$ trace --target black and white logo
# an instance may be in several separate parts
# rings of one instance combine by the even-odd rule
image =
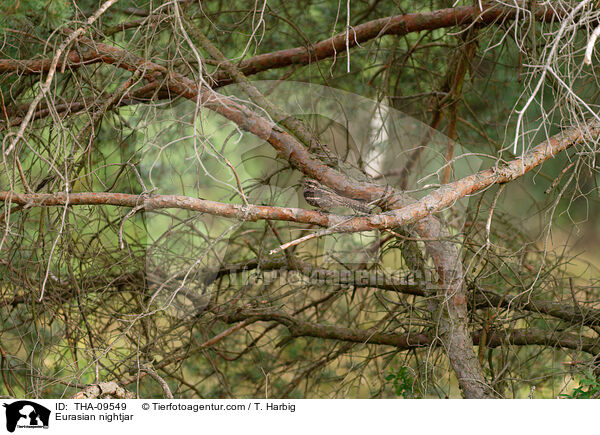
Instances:
[[[4,404],[6,417],[6,427],[9,432],[14,432],[16,428],[24,428],[28,429],[43,428],[48,428],[51,411],[43,406],[31,401],[22,400],[8,404]]]

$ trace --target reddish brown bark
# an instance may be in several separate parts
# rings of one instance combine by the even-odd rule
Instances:
[[[581,129],[573,129],[559,134],[540,144],[524,155],[522,159],[517,159],[497,168],[490,168],[443,186],[420,200],[398,209],[374,215],[350,217],[297,208],[252,205],[246,206],[224,203],[177,195],[159,195],[151,197],[142,197],[133,194],[98,192],[73,193],[68,196],[64,193],[48,194],[25,194],[6,191],[0,191],[0,201],[32,206],[95,205],[110,205],[130,207],[142,206],[146,210],[169,208],[177,208],[206,213],[231,218],[252,221],[263,219],[287,221],[313,224],[325,227],[332,227],[333,232],[354,232],[393,228],[414,223],[452,204],[465,196],[476,193],[494,184],[504,183],[516,179],[560,152],[583,140],[584,134],[595,135],[600,134],[600,126],[592,124],[587,132],[582,133]]]
[[[476,3],[475,5],[443,9],[429,12],[404,14],[373,20],[353,27],[349,46],[352,48],[367,41],[387,35],[402,35],[410,33],[471,24],[476,21],[478,25],[489,25],[506,20],[514,19],[516,14],[514,8],[504,8],[496,4],[481,11]],[[294,65],[306,65],[324,59],[332,57],[346,49],[346,31],[333,37],[316,43],[308,47],[296,47],[254,56],[241,62],[239,68],[247,77],[267,70]],[[51,63],[51,59],[32,60],[22,61],[10,59],[0,59],[0,73],[15,72],[32,74],[47,71]],[[85,53],[70,52],[66,59],[61,60],[67,68],[76,68],[83,65],[100,62],[112,63],[93,50]],[[233,83],[226,71],[217,71],[211,77],[211,86],[218,87]],[[548,21],[556,17],[556,10],[549,8],[539,8],[534,15],[538,21]]]
[[[141,206],[147,209],[171,207],[189,209],[242,220],[273,219],[315,224],[328,227],[334,227],[336,231],[362,231],[394,227],[419,221],[416,230],[426,241],[427,249],[437,267],[441,291],[439,295],[442,301],[439,334],[465,396],[475,398],[492,397],[472,347],[473,343],[468,327],[466,296],[459,253],[454,244],[437,240],[445,239],[446,233],[432,214],[461,198],[495,183],[510,181],[526,172],[582,138],[583,133],[577,130],[553,139],[537,147],[523,158],[496,169],[487,170],[442,187],[418,202],[389,188],[369,183],[352,180],[314,158],[305,147],[290,134],[238,103],[194,82],[186,77],[118,48],[80,38],[81,42],[102,61],[130,71],[141,71],[148,81],[161,83],[172,94],[182,96],[220,114],[240,127],[269,142],[281,156],[303,173],[346,196],[378,203],[382,208],[390,211],[376,215],[350,218],[306,210],[261,206],[240,206],[173,195],[150,197],[120,194],[96,193],[33,195],[20,195],[0,191],[0,199],[28,205],[107,204],[135,207]],[[446,12],[429,16],[433,21],[457,24],[456,9],[452,9],[452,16]],[[371,39],[389,28],[390,22],[386,22],[375,34],[375,26],[358,29]],[[401,31],[412,22],[404,15],[402,21],[395,24]],[[482,16],[499,18],[503,14],[493,15],[498,11],[488,10]],[[420,16],[422,29],[426,29],[429,21]],[[411,14],[410,18],[417,26],[419,19]],[[471,20],[477,18],[471,9]]]
[[[478,25],[489,25],[508,19],[514,19],[516,14],[513,8],[503,8],[496,4],[481,11],[477,3],[473,5],[454,8],[448,8],[430,12],[408,14],[382,18],[367,22],[353,27],[349,44],[351,48],[366,41],[386,35],[404,35],[410,33],[471,24],[476,21]],[[251,75],[274,68],[280,68],[292,65],[306,65],[324,59],[332,57],[337,53],[343,53],[346,48],[346,32],[342,32],[333,37],[316,43],[309,47],[297,47],[255,56],[240,63],[239,68],[246,76]],[[546,21],[555,18],[556,10],[541,8],[536,11],[535,18],[541,21]],[[219,87],[232,82],[226,72],[222,71],[212,76]]]

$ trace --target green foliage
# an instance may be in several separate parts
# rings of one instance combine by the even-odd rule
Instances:
[[[408,367],[404,366],[394,372],[392,372],[385,377],[386,381],[391,382],[396,396],[407,399],[418,398],[422,398],[419,389],[415,387],[415,383]]]
[[[584,378],[579,381],[579,386],[573,390],[572,394],[562,394],[558,397],[569,399],[588,399],[598,397],[600,394],[600,382],[597,376],[591,371],[586,371]]]
[[[44,48],[43,40],[48,38],[51,33],[66,23],[73,14],[72,2],[68,0],[22,0],[18,1],[0,1],[0,36],[4,42],[0,51],[0,55],[5,58],[24,59],[33,57],[43,52]],[[3,79],[2,93],[5,93],[14,81],[14,77],[10,77],[10,80]]]
[[[49,29],[58,27],[66,21],[73,13],[72,4],[69,0],[20,0],[22,1],[4,2],[0,2],[0,26],[7,27],[18,28],[24,26],[34,29]]]

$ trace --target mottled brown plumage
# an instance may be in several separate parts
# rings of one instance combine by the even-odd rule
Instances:
[[[371,212],[371,208],[365,201],[343,197],[328,187],[323,185],[316,181],[311,179],[305,179],[303,182],[303,194],[305,199],[309,204],[322,210],[327,211],[337,207],[346,207],[358,212],[367,214]]]

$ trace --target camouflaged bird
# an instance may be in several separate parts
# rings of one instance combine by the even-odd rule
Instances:
[[[346,207],[360,213],[369,214],[372,208],[365,201],[354,199],[344,197],[338,194],[333,190],[312,179],[303,179],[303,194],[307,203],[324,211],[328,211],[337,207]]]

